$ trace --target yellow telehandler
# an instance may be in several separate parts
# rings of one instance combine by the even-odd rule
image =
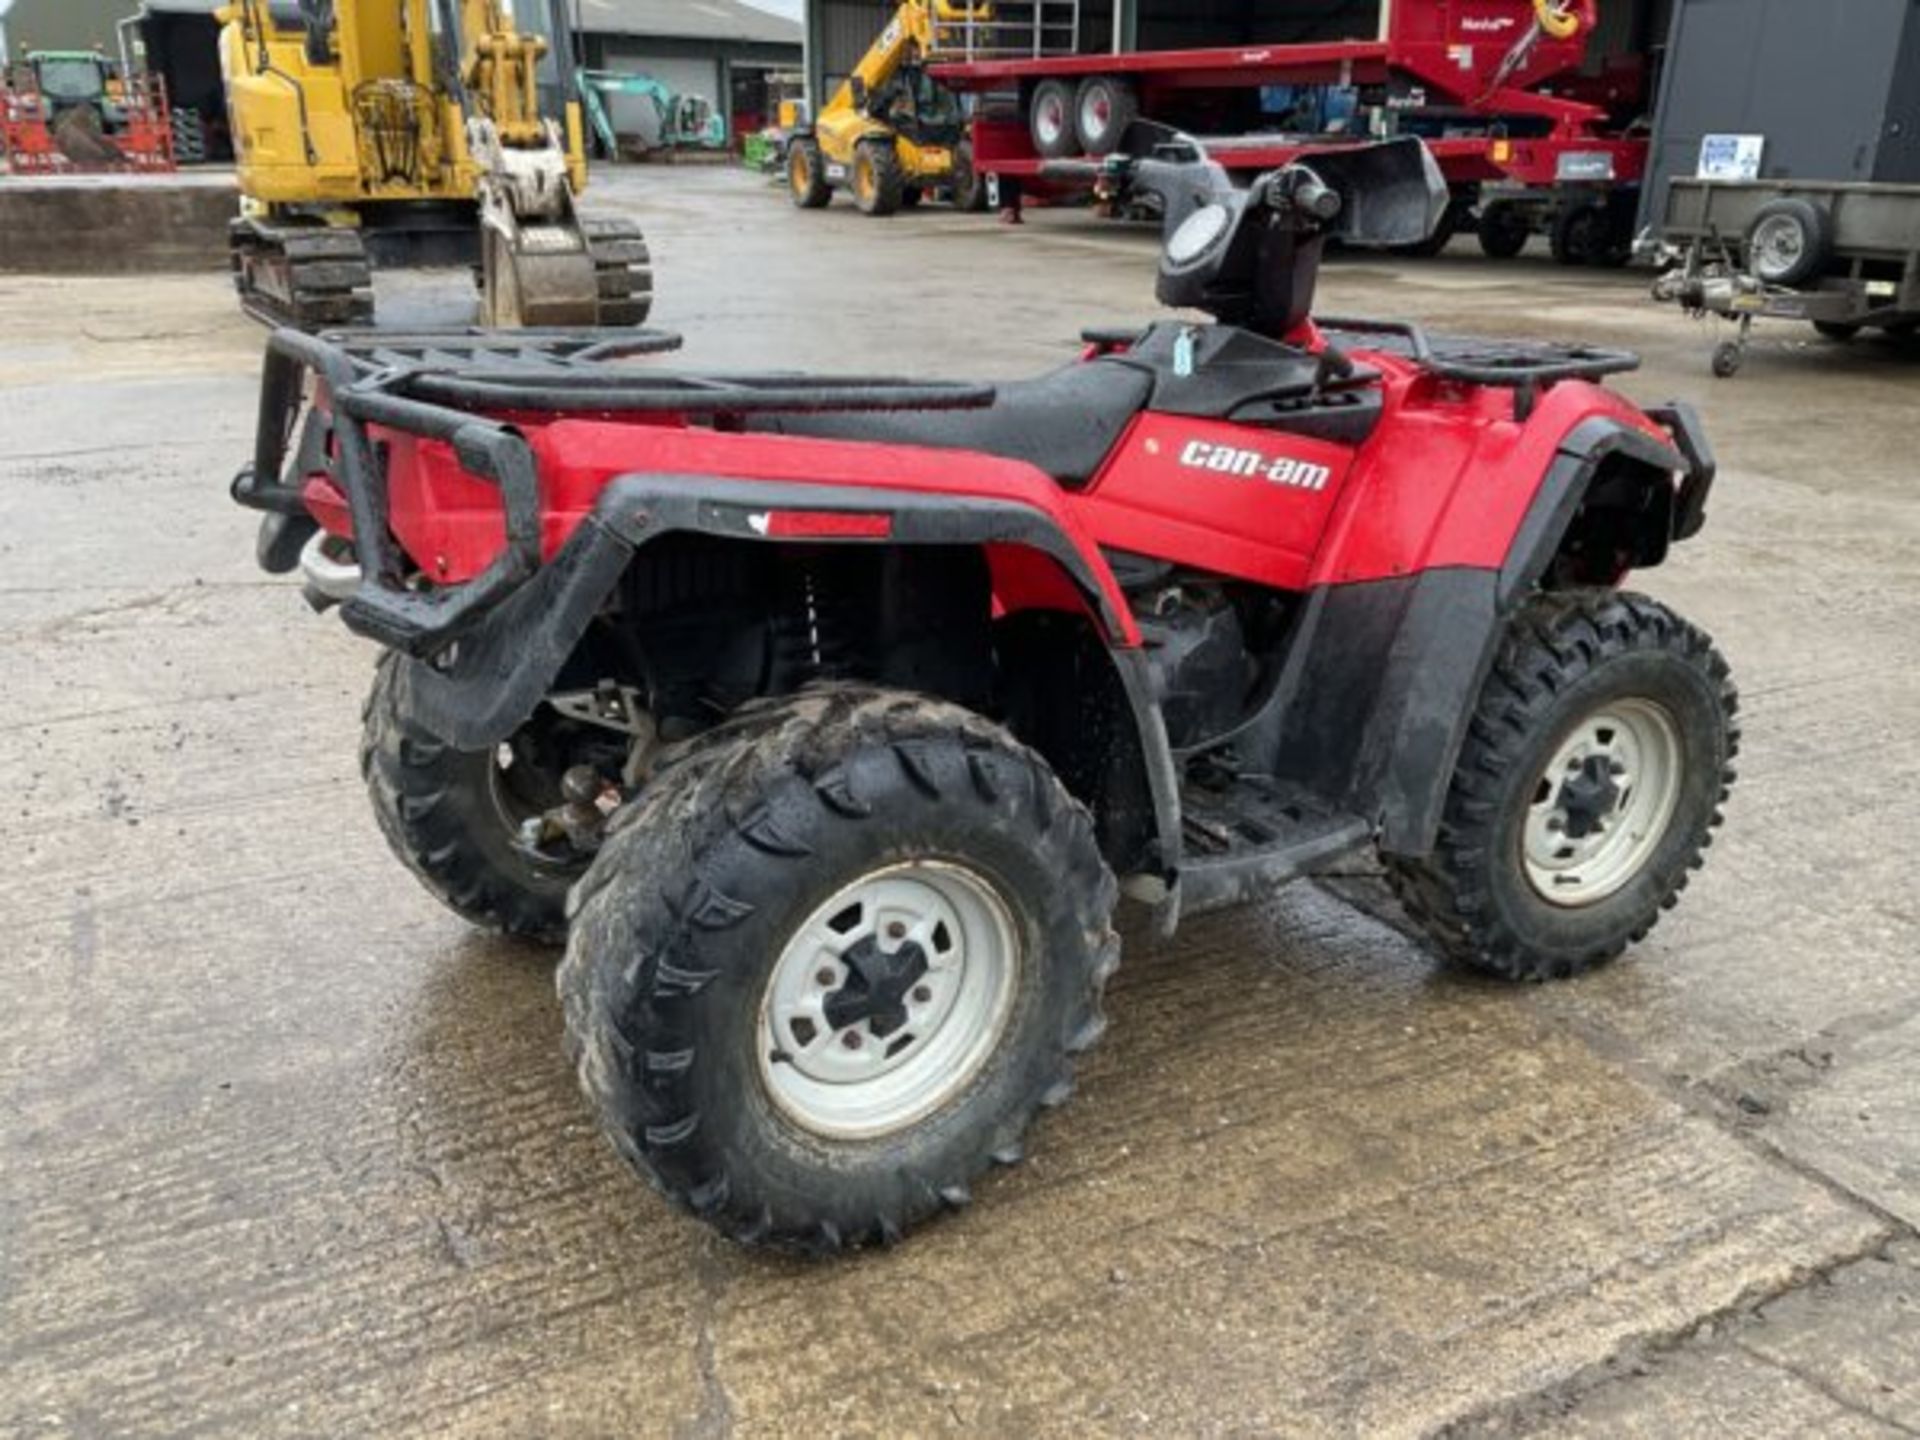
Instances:
[[[232,229],[232,267],[244,308],[267,323],[318,329],[369,323],[373,317],[372,266],[469,265],[481,280],[483,323],[499,327],[642,324],[651,308],[650,257],[640,228],[623,219],[582,217],[575,205],[586,178],[583,128],[562,0],[550,0],[549,27],[560,52],[548,68],[549,38],[516,25],[511,0],[232,0],[220,11],[222,48],[243,207]],[[543,67],[557,86],[559,118],[541,113],[540,88]]]
[[[925,68],[925,60],[967,29],[992,22],[992,5],[948,0],[905,0],[860,63],[814,120],[788,142],[787,173],[793,203],[804,210],[828,205],[833,189],[848,188],[863,213],[884,217],[932,192],[945,192],[958,209],[982,210],[987,199],[983,181],[973,169],[965,117],[958,98],[934,81]]]

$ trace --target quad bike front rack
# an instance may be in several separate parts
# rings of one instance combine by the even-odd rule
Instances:
[[[682,340],[672,332],[551,330],[309,334],[282,328],[270,338],[252,463],[232,481],[233,499],[282,521],[263,528],[259,561],[272,573],[290,572],[317,531],[302,494],[305,477],[325,470],[349,502],[359,577],[341,607],[351,629],[414,656],[437,655],[522,587],[542,565],[540,480],[534,452],[519,428],[493,416],[502,413],[678,414],[720,420],[753,414],[978,408],[994,403],[993,385],[772,373],[691,374],[625,367],[618,362],[677,350]],[[386,453],[369,435],[369,425],[448,443],[468,473],[501,491],[507,545],[486,569],[466,583],[430,591],[411,586],[390,529]],[[294,438],[312,375],[329,397],[326,410],[309,408],[296,446]]]

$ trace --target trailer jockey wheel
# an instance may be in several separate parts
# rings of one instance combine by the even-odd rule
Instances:
[[[1097,157],[1109,155],[1119,149],[1127,130],[1139,116],[1139,100],[1134,88],[1126,80],[1110,76],[1093,76],[1081,82],[1076,99],[1076,115],[1080,141],[1086,153]]]

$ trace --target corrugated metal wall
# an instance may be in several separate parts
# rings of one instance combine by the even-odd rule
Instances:
[[[1851,181],[1920,182],[1920,153],[1902,142],[1920,90],[1920,9],[1910,0],[1852,0],[1815,6],[1803,0],[1683,0],[1676,13],[1654,140],[1651,181],[1643,202],[1643,221],[1657,223],[1663,211],[1667,179],[1695,173],[1702,138],[1708,134],[1735,133],[1765,136],[1762,177]]]
[[[117,22],[136,12],[138,0],[17,0],[4,18],[9,48],[16,62],[30,49],[86,49],[98,46],[110,56],[117,56]]]

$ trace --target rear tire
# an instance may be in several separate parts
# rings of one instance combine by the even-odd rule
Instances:
[[[818,1253],[894,1239],[934,1214],[968,1203],[970,1182],[991,1164],[1014,1164],[1034,1112],[1068,1098],[1073,1058],[1101,1035],[1100,993],[1119,956],[1110,918],[1117,887],[1096,846],[1090,818],[1043,762],[999,727],[947,703],[897,691],[838,685],[749,706],[729,723],[690,744],[622,816],[577,892],[572,939],[558,981],[578,1074],[614,1147],[672,1201],[736,1240]]]
[[[803,209],[818,209],[829,205],[831,191],[825,176],[823,155],[817,142],[810,138],[801,137],[789,142],[787,158],[787,172],[789,191],[795,207]]]
[[[437,899],[478,928],[554,945],[565,941],[567,891],[586,869],[586,862],[543,864],[515,844],[521,812],[531,813],[559,803],[557,775],[565,765],[537,766],[524,752],[537,733],[532,725],[508,742],[525,768],[517,781],[509,781],[496,753],[459,751],[432,734],[413,715],[399,659],[391,653],[381,659],[363,714],[361,768],[378,825],[394,853]]]
[[[1044,158],[1065,158],[1083,153],[1076,122],[1076,91],[1067,81],[1048,78],[1036,86],[1031,97],[1029,109],[1029,129],[1034,148]]]
[[[905,184],[896,146],[891,139],[863,141],[856,146],[852,164],[851,187],[858,208],[867,215],[877,217],[889,216],[900,210],[904,198]]]
[[[1627,593],[1581,591],[1539,596],[1516,616],[1481,695],[1455,771],[1433,854],[1417,859],[1387,857],[1388,876],[1405,909],[1447,957],[1470,968],[1513,981],[1565,978],[1604,964],[1650,932],[1663,910],[1673,907],[1720,823],[1738,749],[1737,696],[1725,662],[1705,635],[1651,599]]]
[[[969,213],[981,212],[987,208],[988,198],[985,178],[975,170],[971,142],[963,140],[955,147],[951,191],[952,204],[958,210]]]
[[[1120,148],[1127,130],[1139,116],[1139,98],[1134,86],[1124,79],[1112,76],[1091,76],[1080,83],[1075,98],[1075,122],[1082,153],[1098,157],[1109,155]]]

